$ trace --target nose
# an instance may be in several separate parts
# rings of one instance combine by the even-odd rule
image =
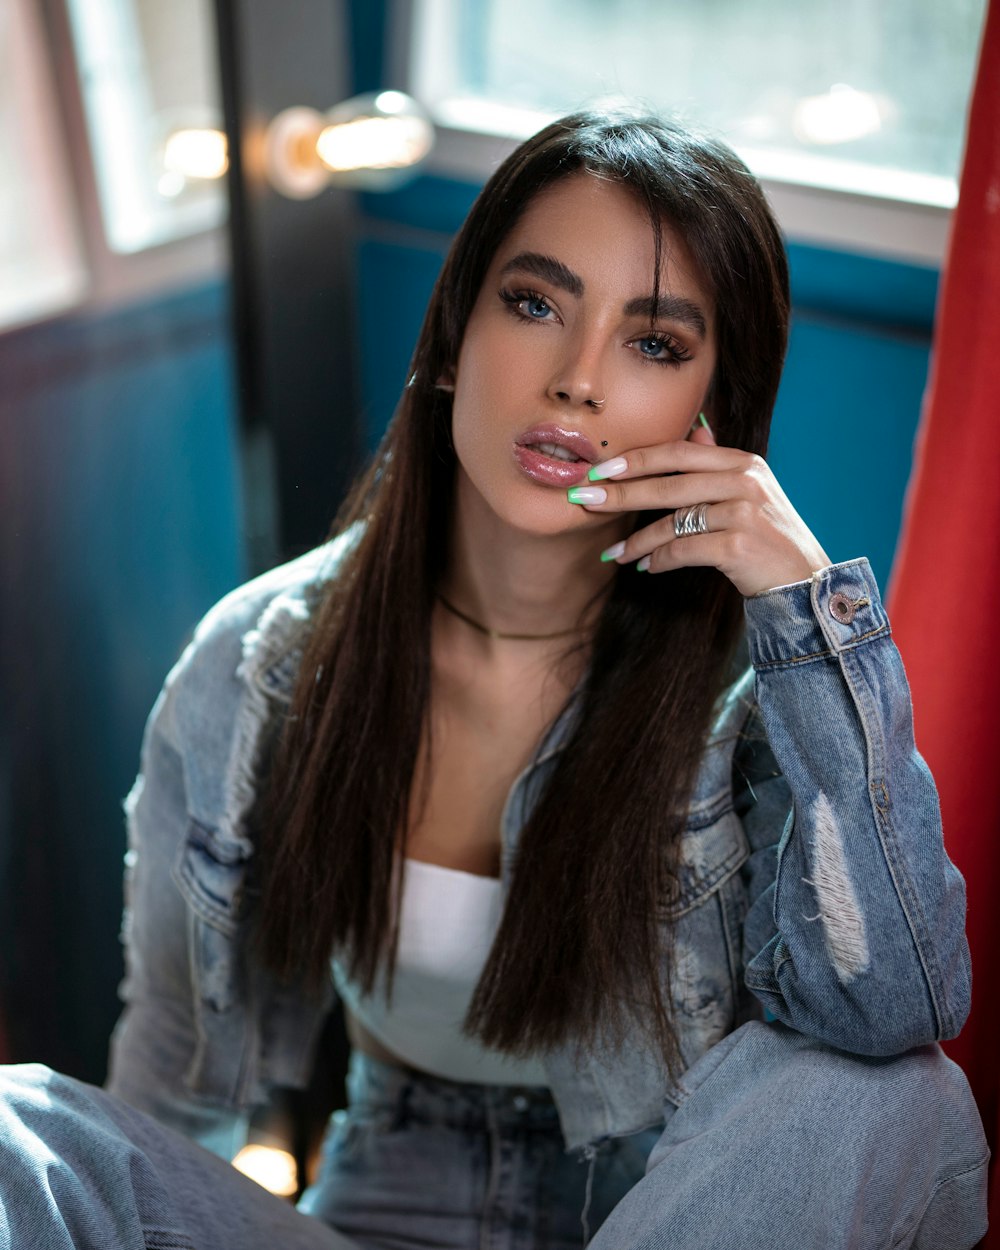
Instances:
[[[561,362],[547,389],[548,396],[559,403],[575,408],[586,405],[595,410],[600,410],[606,402],[606,395],[601,385],[600,372],[596,353],[588,354],[577,352],[568,359]]]

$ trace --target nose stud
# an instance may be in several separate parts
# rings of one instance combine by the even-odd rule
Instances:
[[[600,400],[590,398],[585,402],[594,408],[598,410],[602,409],[606,403],[606,397],[602,397]]]

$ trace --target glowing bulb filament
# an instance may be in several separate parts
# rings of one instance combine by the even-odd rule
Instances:
[[[427,124],[420,118],[400,115],[385,117],[364,117],[348,122],[331,124],[323,129],[316,142],[316,150],[324,166],[335,172],[363,169],[386,169],[406,167],[422,159],[431,147],[431,136]]]

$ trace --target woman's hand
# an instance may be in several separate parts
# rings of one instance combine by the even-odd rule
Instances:
[[[628,539],[608,549],[601,558],[622,563],[638,560],[638,567],[656,573],[690,566],[713,566],[721,570],[745,597],[804,579],[832,562],[788,500],[766,462],[758,454],[717,446],[711,431],[698,425],[686,441],[670,442],[630,451],[622,458],[628,467],[612,471],[613,479],[596,478],[607,495],[599,502],[594,485],[569,490],[569,498],[591,511],[604,513],[673,510],[704,503],[709,532],[676,536],[672,514],[636,531]]]

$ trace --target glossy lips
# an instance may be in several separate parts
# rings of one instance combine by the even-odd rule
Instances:
[[[564,489],[585,480],[591,465],[599,459],[591,442],[583,434],[552,424],[543,424],[526,431],[517,437],[513,448],[515,459],[523,472],[534,480],[546,485],[556,486]],[[542,450],[543,446],[564,448],[577,459],[566,459]]]

